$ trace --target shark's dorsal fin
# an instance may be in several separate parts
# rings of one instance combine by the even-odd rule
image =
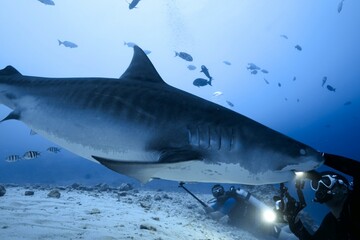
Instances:
[[[10,112],[5,118],[0,121],[1,122],[3,122],[9,120],[19,120],[20,118],[20,113],[18,111],[14,110],[15,111]]]
[[[134,48],[134,54],[131,62],[129,66],[125,72],[124,72],[120,78],[121,79],[131,79],[135,80],[151,82],[156,83],[161,83],[165,84],[165,83],[162,79],[149,59],[146,55],[141,48],[135,45]]]
[[[5,67],[4,69],[0,70],[0,74],[1,76],[14,75],[20,75],[22,74],[13,67],[9,65],[10,66]]]

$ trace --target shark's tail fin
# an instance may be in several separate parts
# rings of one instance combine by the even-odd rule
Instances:
[[[4,69],[0,70],[0,76],[18,75],[20,75],[22,74],[13,67],[9,65],[10,66],[5,67]]]

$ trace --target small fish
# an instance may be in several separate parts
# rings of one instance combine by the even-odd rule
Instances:
[[[302,51],[302,47],[300,45],[296,45],[295,48],[300,51]]]
[[[26,160],[34,159],[40,156],[40,152],[36,151],[30,151],[26,152],[23,156],[23,159],[28,159]]]
[[[325,75],[322,80],[322,86],[323,88],[327,80],[327,77]]]
[[[211,84],[211,80],[207,80],[202,78],[198,78],[194,80],[193,83],[194,86],[200,87],[208,85],[212,86]]]
[[[128,46],[129,47],[133,48],[136,44],[132,42],[125,42],[124,40],[124,45]]]
[[[144,50],[144,52],[147,56],[148,55],[152,52],[149,50]]]
[[[297,98],[297,102],[300,102],[300,100],[301,99]]]
[[[193,65],[189,65],[186,67],[190,70],[195,70],[196,68],[197,67]]]
[[[350,101],[348,101],[344,103],[344,106],[348,106],[352,104],[352,102]]]
[[[22,159],[19,155],[9,155],[11,156],[7,156],[5,159],[5,161],[10,162],[15,162]]]
[[[202,65],[201,67],[201,71],[199,72],[203,72],[210,81],[212,80],[212,78],[209,73],[209,72],[205,65]]]
[[[223,61],[223,63],[227,65],[231,65],[231,62],[227,61]]]
[[[260,71],[266,74],[268,74],[270,72],[264,69],[263,69]]]
[[[258,71],[257,70],[253,70],[252,69],[251,74],[255,74],[254,75],[258,73]]]
[[[33,130],[31,128],[30,133],[31,136],[38,134]]]
[[[288,39],[287,35],[280,35],[280,37],[285,38],[283,39]]]
[[[213,96],[217,97],[222,95],[224,94],[220,91],[217,91],[213,93]]]
[[[269,81],[268,80],[264,78],[265,83],[268,84],[269,84]]]
[[[330,85],[327,85],[327,89],[330,91],[336,92],[335,91],[336,89]]]
[[[137,4],[141,1],[139,0],[132,0],[131,4],[130,2],[129,4],[129,8],[130,10],[136,8]]]
[[[281,83],[278,83],[278,87],[281,87],[282,86]]]
[[[47,151],[54,153],[56,153],[60,152],[61,149],[57,147],[51,147],[47,148]]]
[[[295,75],[293,78],[293,81],[297,81],[295,80],[297,79]]]
[[[40,2],[46,5],[50,5],[54,6],[55,5],[54,1],[50,0],[37,0]]]
[[[191,61],[189,62],[193,61],[193,57],[189,54],[184,52],[176,52],[175,50],[175,57],[178,56],[183,59],[187,61]]]
[[[248,65],[247,69],[250,70],[259,70],[262,69],[253,63],[248,63]]]
[[[62,44],[66,47],[71,48],[77,48],[78,46],[78,45],[72,42],[68,41],[62,41],[58,40],[59,46]]]
[[[283,98],[286,100],[284,101],[288,101],[288,98],[287,97]]]
[[[234,104],[231,102],[227,100],[226,99],[226,103],[231,107],[234,107]]]
[[[338,5],[338,10],[337,8],[338,12],[339,13],[342,11],[343,5],[344,0],[341,0]]]

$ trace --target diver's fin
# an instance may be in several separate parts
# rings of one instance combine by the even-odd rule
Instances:
[[[4,69],[0,70],[0,76],[18,75],[20,75],[22,74],[13,67],[9,65],[10,66],[5,67]]]
[[[114,171],[137,179],[143,183],[148,182],[153,179],[166,179],[172,177],[174,169],[179,169],[179,171],[187,167],[191,167],[192,163],[199,161],[190,161],[170,163],[146,162],[121,162],[109,159],[99,157],[95,156],[91,156],[96,160],[108,168]]]
[[[323,153],[323,157],[325,160],[324,164],[339,171],[354,177],[359,176],[360,170],[360,162],[352,159],[332,154],[327,153]]]
[[[132,60],[129,66],[125,72],[124,72],[120,78],[121,79],[131,79],[149,82],[166,84],[158,73],[153,65],[141,48],[136,45],[134,47],[134,52]]]
[[[20,118],[20,112],[16,111],[13,111],[9,113],[8,116],[7,116],[3,119],[0,121],[0,123],[8,120],[19,120]]]

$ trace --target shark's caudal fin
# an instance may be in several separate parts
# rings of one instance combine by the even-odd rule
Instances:
[[[166,84],[158,73],[153,65],[147,56],[143,51],[142,49],[135,45],[134,48],[134,54],[131,62],[129,66],[122,76],[121,75],[120,79],[131,79],[156,83],[161,83]]]
[[[9,65],[10,66],[5,67],[4,69],[0,70],[0,76],[18,75],[20,75],[22,74],[13,67]]]

